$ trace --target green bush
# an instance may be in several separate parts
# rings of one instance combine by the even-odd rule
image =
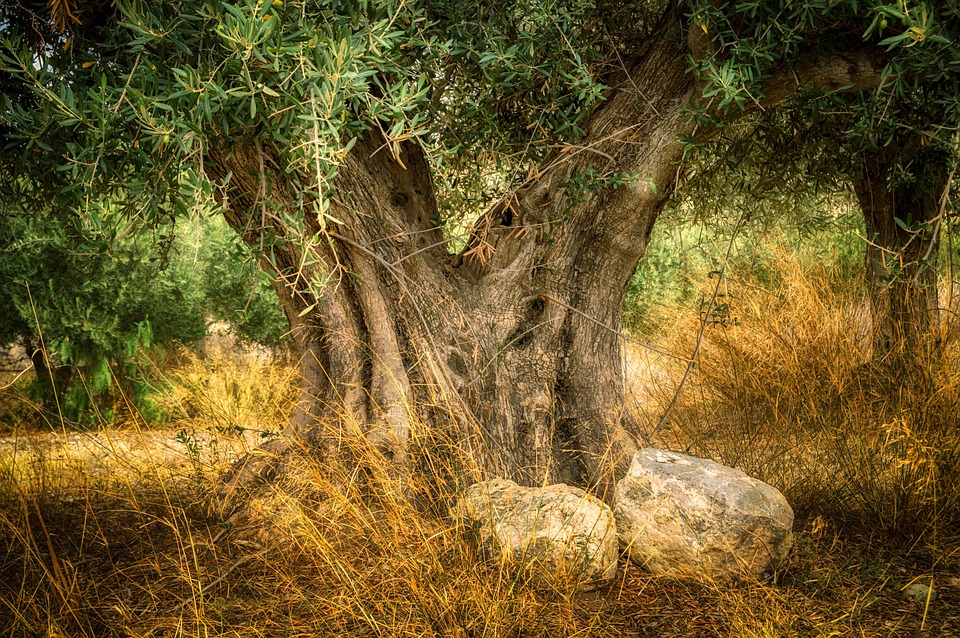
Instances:
[[[156,357],[162,349],[195,342],[206,334],[208,320],[229,321],[245,339],[273,346],[280,345],[287,324],[268,277],[260,272],[235,234],[220,219],[197,219],[188,227],[161,227],[133,232],[122,214],[107,210],[99,219],[79,218],[72,228],[45,211],[34,212],[12,209],[0,218],[0,343],[22,339],[30,349],[44,347],[53,378],[38,371],[38,378],[27,391],[30,399],[44,407],[48,421],[64,420],[86,426],[113,420],[120,412],[133,410],[149,423],[167,419],[151,400],[150,355]]]

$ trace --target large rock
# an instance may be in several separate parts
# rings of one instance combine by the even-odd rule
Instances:
[[[465,527],[468,539],[490,558],[507,560],[522,568],[535,570],[545,576],[574,584],[576,589],[587,590],[601,586],[612,580],[616,574],[618,551],[615,523],[611,509],[597,498],[579,489],[560,484],[539,488],[525,488],[503,478],[475,484],[468,488],[454,509],[454,518]]]
[[[678,578],[705,577],[722,580],[739,577],[759,577],[786,557],[792,544],[793,510],[778,490],[737,470],[712,461],[652,448],[644,448],[634,456],[629,472],[617,485],[614,509],[620,541],[632,561],[656,573]]]

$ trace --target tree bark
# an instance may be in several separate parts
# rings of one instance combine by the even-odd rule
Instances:
[[[44,349],[33,338],[27,338],[25,342],[25,349],[31,361],[44,402],[52,406],[56,404],[55,394],[63,391],[70,380],[72,371],[70,367],[52,365]]]
[[[395,158],[379,133],[369,130],[346,157],[337,176],[331,214],[343,223],[325,230],[308,218],[307,241],[293,237],[276,212],[290,209],[293,200],[268,149],[225,147],[210,151],[206,169],[215,180],[233,174],[227,190],[226,218],[251,243],[258,246],[265,228],[279,236],[270,264],[301,355],[304,391],[285,438],[308,440],[328,454],[336,454],[344,436],[363,436],[402,473],[418,430],[453,420],[458,441],[486,472],[532,484],[563,482],[584,486],[609,500],[636,447],[629,415],[624,408],[621,304],[654,225],[676,182],[684,149],[679,139],[696,131],[687,111],[701,92],[688,68],[687,52],[700,45],[665,27],[637,52],[618,87],[585,122],[586,139],[551,154],[533,178],[492,207],[476,224],[466,247],[455,256],[446,252],[442,230],[435,225],[437,208],[429,166],[418,145],[404,142]],[[880,64],[845,60],[841,65],[790,69],[774,78],[775,94],[785,82],[832,85],[875,83]],[[282,443],[267,454],[251,457],[229,477],[227,493],[253,475],[270,473]],[[319,296],[307,283],[320,275],[329,279]],[[573,187],[587,175],[594,177],[590,188]]]
[[[872,324],[872,337],[874,356],[877,361],[900,360],[916,354],[932,335],[937,325],[939,312],[937,259],[942,197],[948,176],[941,170],[923,173],[914,182],[890,184],[890,174],[897,158],[886,158],[880,153],[866,161],[860,178],[854,181],[854,189],[863,213],[868,241],[866,253],[867,284]]]

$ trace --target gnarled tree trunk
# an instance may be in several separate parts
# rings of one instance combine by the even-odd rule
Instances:
[[[666,30],[653,36],[628,69],[624,81],[585,122],[586,139],[549,156],[536,176],[483,215],[461,253],[448,254],[442,230],[435,225],[437,206],[428,164],[416,144],[405,143],[394,157],[378,132],[369,131],[346,157],[338,173],[331,214],[343,223],[323,231],[315,221],[309,229],[317,242],[289,241],[278,214],[293,202],[267,150],[225,147],[208,153],[208,170],[213,177],[233,176],[228,191],[227,220],[256,246],[266,228],[281,238],[275,249],[278,289],[302,355],[303,393],[287,434],[316,441],[322,449],[333,450],[342,434],[363,435],[401,469],[409,452],[411,428],[453,415],[460,425],[460,441],[488,471],[526,484],[565,482],[590,487],[602,496],[611,497],[613,481],[628,463],[635,446],[625,405],[620,329],[624,294],[649,240],[651,230],[674,185],[684,150],[679,138],[696,130],[685,109],[695,103],[700,91],[688,69],[687,46]],[[867,58],[786,71],[771,81],[769,95],[781,100],[797,82],[835,86],[877,82],[880,66]],[[636,174],[632,184],[576,191],[570,185],[586,174],[610,177]],[[232,477],[233,485],[270,467],[269,455],[249,458]],[[329,280],[319,297],[307,283],[322,276]]]

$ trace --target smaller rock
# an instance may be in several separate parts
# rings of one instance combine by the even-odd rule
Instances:
[[[929,599],[931,601],[935,600],[938,596],[938,591],[934,588],[926,584],[918,583],[912,583],[902,589],[902,593],[905,598],[917,602],[925,602]]]
[[[490,558],[510,561],[525,569],[533,569],[548,578],[573,583],[576,590],[585,591],[605,585],[615,577],[618,557],[617,537],[613,513],[605,503],[581,490],[560,483],[542,488],[527,488],[505,479],[493,479],[469,487],[453,510],[454,519],[465,528],[467,539]]]

